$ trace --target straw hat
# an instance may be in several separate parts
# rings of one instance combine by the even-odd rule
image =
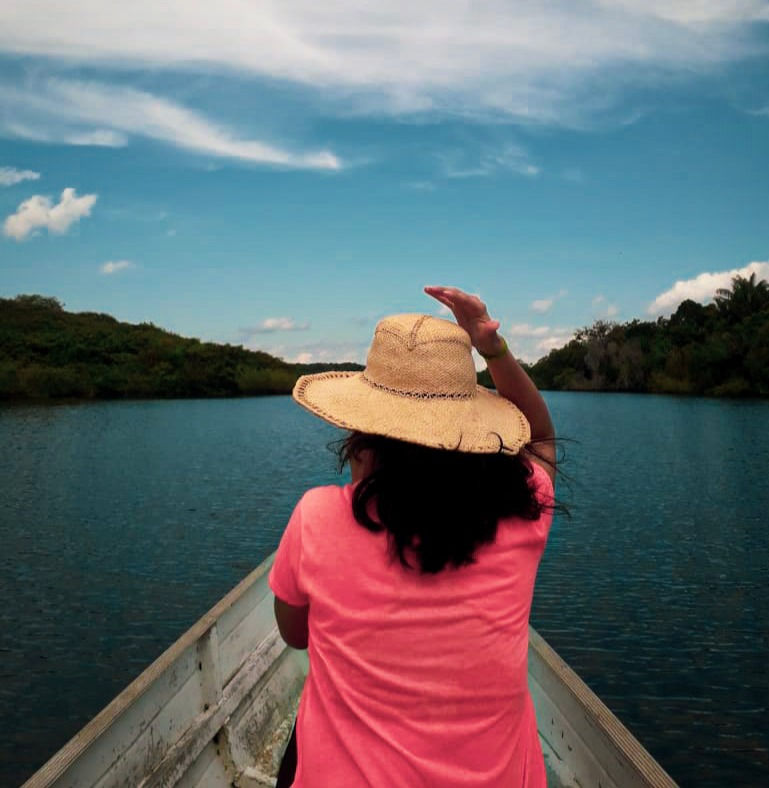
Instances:
[[[345,429],[390,437],[431,447],[473,453],[517,453],[530,439],[530,426],[524,415],[513,403],[477,384],[469,335],[455,323],[427,315],[403,314],[384,318],[377,324],[364,372],[329,372],[299,377],[292,396],[301,405],[324,420]]]

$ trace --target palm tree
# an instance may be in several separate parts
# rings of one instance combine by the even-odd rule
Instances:
[[[714,300],[719,310],[728,318],[739,321],[769,306],[769,282],[762,280],[756,281],[756,273],[752,272],[748,279],[738,275],[733,278],[731,289],[719,288],[716,292]]]

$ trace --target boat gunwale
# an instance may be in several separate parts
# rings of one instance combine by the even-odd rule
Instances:
[[[21,788],[35,788],[39,786],[47,786],[62,776],[67,769],[139,698],[143,695],[164,672],[189,648],[196,645],[217,622],[245,593],[269,571],[274,560],[274,552],[268,556],[164,651],[82,728],[56,752],[23,784]]]
[[[529,648],[534,651],[545,667],[567,692],[571,694],[585,716],[608,741],[628,762],[642,780],[643,784],[657,788],[676,788],[677,784],[645,747],[536,630],[529,626]]]
[[[125,713],[191,648],[195,648],[221,620],[269,571],[273,564],[275,552],[268,556],[174,642],[132,681],[25,782],[21,788],[45,788],[55,783]],[[662,767],[616,716],[569,666],[533,627],[529,627],[529,648],[536,656],[540,678],[547,675],[574,700],[582,718],[593,725],[598,735],[603,737],[639,778],[642,785],[657,788],[675,788],[676,784]],[[225,686],[240,675],[239,668],[225,682]],[[580,744],[590,751],[589,741],[583,740]],[[532,676],[532,660],[529,656],[529,672]],[[564,719],[575,722],[573,716],[565,715]],[[542,730],[541,721],[537,727]]]

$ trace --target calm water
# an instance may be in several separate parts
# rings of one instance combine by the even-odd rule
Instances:
[[[305,413],[287,398],[144,402],[0,408],[0,687],[0,785],[18,785],[230,588],[275,548],[293,503],[308,485],[337,481],[333,458],[324,446],[339,433]],[[560,393],[547,396],[560,432],[576,441],[566,445],[571,486],[559,485],[559,494],[572,505],[572,520],[557,519],[540,571],[532,622],[683,786],[764,785],[769,777],[768,583],[769,547],[769,403]]]

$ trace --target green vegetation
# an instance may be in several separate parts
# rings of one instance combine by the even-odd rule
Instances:
[[[546,389],[671,393],[716,396],[769,396],[769,284],[752,276],[748,279],[738,276],[733,279],[731,289],[718,290],[713,303],[704,306],[691,300],[684,301],[670,318],[649,322],[635,320],[622,324],[600,321],[578,331],[565,347],[552,351],[529,369],[538,387]]]
[[[0,399],[204,397],[289,393],[299,375],[334,369],[349,370],[362,369],[356,364],[289,364],[266,353],[180,337],[150,324],[131,325],[104,314],[66,312],[58,299],[35,295],[20,295],[13,299],[0,299]],[[713,303],[704,306],[691,300],[684,301],[672,316],[652,322],[635,320],[622,324],[600,321],[579,330],[568,344],[526,368],[540,389],[645,392],[728,396],[769,396],[769,283],[735,276],[731,289],[718,291]],[[486,370],[479,375],[479,382],[491,387],[491,378]]]
[[[221,345],[180,337],[148,323],[131,325],[104,314],[66,312],[58,299],[35,295],[20,295],[13,299],[0,299],[0,399],[52,398],[114,398],[213,397],[289,393],[298,375],[330,369],[362,369],[358,364],[307,365],[289,364],[266,353],[250,351],[239,346]]]

